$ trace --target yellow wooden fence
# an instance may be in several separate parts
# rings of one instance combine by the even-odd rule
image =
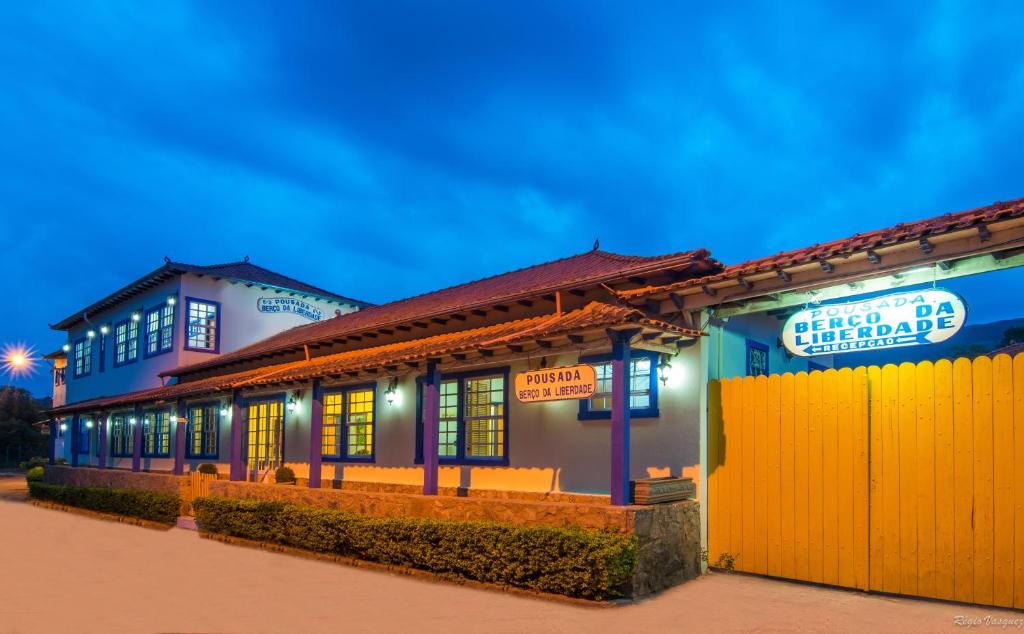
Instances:
[[[729,379],[710,383],[708,511],[709,563],[754,573],[870,590],[1002,606],[1024,608],[1024,359],[1024,355],[920,363]]]

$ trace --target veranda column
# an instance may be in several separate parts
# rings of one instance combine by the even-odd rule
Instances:
[[[186,444],[186,429],[188,424],[186,408],[186,404],[183,399],[179,399],[176,403],[175,443],[175,448],[173,472],[174,475],[183,475]]]
[[[231,431],[230,463],[229,476],[231,481],[239,481],[244,480],[245,469],[244,468],[242,451],[243,447],[243,434],[246,412],[241,397],[238,392],[234,392],[232,396]]]
[[[612,392],[611,415],[611,459],[610,482],[611,504],[616,505],[626,505],[629,501],[630,471],[630,400],[629,377],[631,353],[630,340],[639,333],[639,329],[609,330],[608,334],[612,343]]]
[[[79,414],[75,414],[72,418],[71,433],[71,466],[76,468],[79,464],[79,429],[81,422],[81,418]]]
[[[142,417],[141,406],[135,405],[133,413],[132,420],[134,420],[132,427],[133,442],[132,447],[132,471],[137,472],[141,471],[142,448],[143,442]]]
[[[314,380],[312,388],[312,402],[310,416],[310,442],[308,488],[321,488],[321,469],[323,413],[323,397],[321,385],[319,380]]]
[[[424,474],[423,495],[438,495],[438,444],[440,372],[434,359],[427,363],[426,377],[423,383],[423,395],[424,399],[422,417],[423,424],[422,437],[422,449]]]
[[[108,412],[100,412],[97,418],[97,445],[98,467],[104,470],[107,466],[107,453],[108,447],[107,438],[108,416]]]

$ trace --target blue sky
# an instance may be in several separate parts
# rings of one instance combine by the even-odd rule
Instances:
[[[597,236],[608,250],[646,255],[706,246],[722,261],[733,262],[913,219],[1024,196],[1024,48],[1019,44],[1024,3],[899,3],[867,9],[860,3],[732,3],[718,8],[689,3],[517,2],[7,2],[0,11],[0,73],[5,91],[0,103],[0,265],[5,273],[0,342],[23,341],[45,350],[58,348],[62,337],[45,326],[159,265],[163,256],[200,264],[251,257],[254,262],[352,297],[379,302],[587,250]],[[971,316],[981,322],[1011,315],[992,292],[996,276],[976,280]],[[46,377],[20,383],[45,394]]]

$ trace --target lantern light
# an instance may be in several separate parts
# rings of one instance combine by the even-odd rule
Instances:
[[[88,429],[92,429],[94,424],[92,420],[87,420],[85,424],[86,428]]]
[[[66,343],[62,345],[62,350],[65,352],[69,352],[70,350],[70,344]]]
[[[176,301],[176,296],[172,295],[171,295],[166,299],[167,304],[171,306],[175,305]]]
[[[297,407],[297,402],[293,399],[295,398],[289,398],[288,402],[287,403],[287,411],[291,412],[295,411]]]
[[[135,425],[137,421],[138,420],[134,417],[130,417],[132,418],[129,418],[129,424],[131,425]]]
[[[61,423],[60,426],[60,431],[64,432],[67,431],[67,424],[65,423]]]
[[[109,333],[109,326],[105,324],[100,327],[100,333],[104,335],[105,335]]]
[[[171,416],[170,414],[170,422],[173,423],[177,423],[179,419],[177,415],[176,414],[172,414]]]
[[[229,408],[225,407],[221,407],[220,410],[220,415],[223,416],[229,416],[230,412]]]
[[[131,313],[131,318],[132,320],[138,322],[141,318],[141,314],[137,311]]]
[[[398,397],[398,378],[396,376],[390,380],[388,385],[384,392],[386,401],[389,406],[394,405]]]
[[[96,332],[95,331],[90,329],[86,334],[87,334],[87,337],[92,338],[93,338],[96,336]]]
[[[658,376],[663,385],[667,385],[672,367],[668,354],[663,353],[660,356],[659,362],[657,366]]]

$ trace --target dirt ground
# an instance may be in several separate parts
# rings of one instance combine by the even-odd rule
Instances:
[[[608,632],[737,632],[741,631],[928,632],[964,630],[956,625],[955,618],[1024,618],[1022,613],[928,601],[877,596],[733,574],[711,574],[630,606],[590,607],[418,579],[230,545],[199,538],[195,532],[179,529],[159,531],[25,505],[21,479],[0,478],[0,632],[448,632],[585,632],[589,634]],[[997,625],[975,625],[974,631],[993,631]]]

